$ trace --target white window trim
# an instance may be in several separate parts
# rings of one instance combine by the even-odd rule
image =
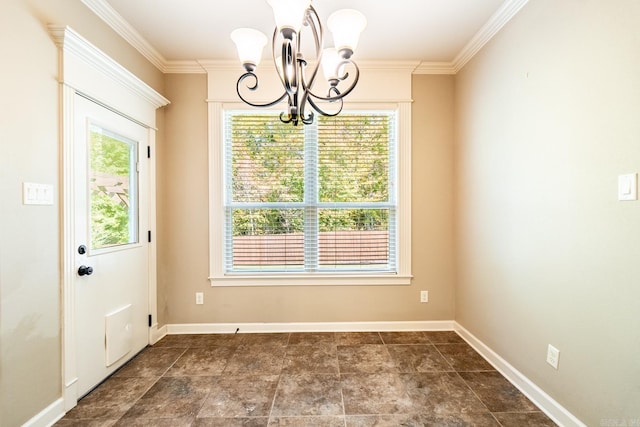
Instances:
[[[241,110],[247,108],[244,104],[208,101],[209,125],[209,224],[210,282],[212,286],[255,286],[372,285],[407,285],[411,283],[411,108],[411,102],[349,104],[348,108],[356,110],[397,110],[398,139],[397,156],[397,240],[397,273],[374,272],[370,273],[295,273],[291,274],[275,273],[226,273],[224,266],[224,138],[222,132],[225,109]]]

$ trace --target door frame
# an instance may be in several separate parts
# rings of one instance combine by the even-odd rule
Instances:
[[[76,279],[74,213],[75,194],[73,189],[75,174],[73,150],[74,137],[75,97],[80,95],[93,101],[104,107],[137,123],[148,130],[148,142],[151,152],[155,153],[156,110],[168,104],[168,100],[101,51],[69,27],[50,26],[49,30],[59,50],[60,116],[60,180],[59,184],[60,212],[60,239],[61,303],[62,343],[61,347],[62,389],[65,412],[77,405],[77,380],[75,314],[75,290]],[[158,339],[157,306],[156,239],[152,238],[149,244],[149,313],[153,318],[148,335],[149,343],[153,343]],[[155,160],[152,156],[149,165],[149,228],[152,236],[156,235]]]

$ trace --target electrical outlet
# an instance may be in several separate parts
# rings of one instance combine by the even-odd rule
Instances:
[[[424,290],[420,292],[420,302],[422,303],[424,303],[428,302],[428,291],[426,290]]]
[[[196,292],[195,297],[195,303],[199,305],[204,304],[204,296],[202,292]]]
[[[548,364],[552,366],[553,368],[558,369],[558,367],[560,351],[556,348],[550,344],[548,346],[547,356],[546,360]]]

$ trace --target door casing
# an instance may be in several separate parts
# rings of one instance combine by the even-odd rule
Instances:
[[[149,129],[149,145],[151,154],[155,152],[156,121],[156,110],[168,104],[168,100],[70,28],[62,26],[50,26],[49,31],[60,52],[59,59],[60,102],[61,114],[59,199],[61,216],[60,228],[61,254],[62,356],[62,392],[65,412],[76,406],[78,400],[75,320],[75,278],[77,271],[75,252],[74,211],[75,198],[74,193],[74,98],[79,94]],[[156,243],[152,238],[149,249],[149,313],[153,319],[149,331],[149,342],[154,343],[158,338],[157,309]],[[155,215],[156,208],[155,195],[155,161],[152,156],[149,165],[149,230],[154,237],[156,226]]]

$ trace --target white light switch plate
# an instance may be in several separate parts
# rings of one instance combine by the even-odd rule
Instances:
[[[619,175],[618,180],[618,200],[623,201],[637,200],[637,173],[629,174]]]
[[[25,182],[23,184],[23,205],[53,205],[53,185]]]

